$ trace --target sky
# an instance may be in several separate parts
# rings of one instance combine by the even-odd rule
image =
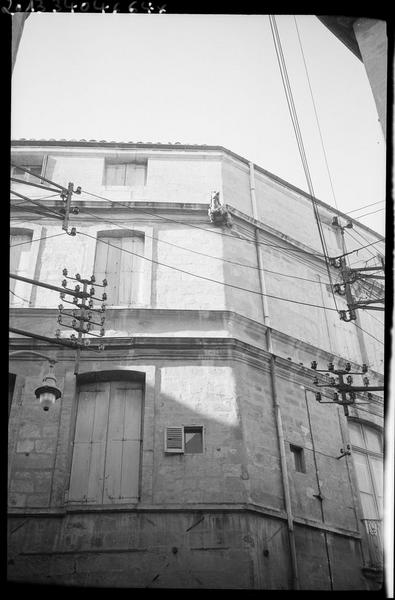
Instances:
[[[12,78],[11,139],[72,139],[199,144],[223,146],[304,190],[308,189],[287,105],[269,22],[268,15],[88,14],[31,14],[25,23]],[[385,143],[370,85],[363,64],[313,15],[280,15],[276,18],[315,194],[321,200],[355,218],[363,215],[361,222],[384,236],[385,164]],[[298,28],[314,100],[313,104],[295,24]]]

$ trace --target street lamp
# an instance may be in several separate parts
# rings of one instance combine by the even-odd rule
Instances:
[[[54,405],[55,401],[60,398],[62,394],[60,389],[56,386],[56,379],[54,369],[55,360],[37,352],[29,350],[21,350],[10,353],[9,357],[21,354],[27,354],[25,353],[36,355],[46,359],[49,363],[48,371],[44,377],[41,385],[34,390],[35,395],[39,400],[39,402],[44,411],[48,411],[50,407]]]
[[[56,382],[56,378],[54,372],[54,364],[51,360],[49,363],[49,369],[47,373],[43,379],[42,385],[34,390],[36,396],[39,400],[40,404],[44,411],[48,411],[50,407],[54,404],[57,399],[61,397],[61,390],[57,387]]]

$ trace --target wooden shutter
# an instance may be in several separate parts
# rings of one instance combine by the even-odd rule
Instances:
[[[141,386],[136,384],[125,382],[111,382],[111,390],[107,442],[103,503],[119,503],[138,501],[139,481],[140,445],[142,391]]]
[[[77,414],[72,464],[69,494],[69,501],[74,502],[102,503],[103,493],[103,484],[107,428],[110,390],[110,383],[99,383],[85,384],[80,390]]]
[[[101,283],[103,279],[107,279],[107,286],[105,290],[107,297],[107,305],[115,305],[119,304],[119,282],[121,255],[122,238],[114,237],[106,237],[102,236],[98,238],[97,244],[94,270],[97,281]]]
[[[125,164],[108,164],[105,168],[105,186],[125,186],[125,182],[126,166]]]
[[[125,185],[131,187],[140,186],[144,186],[145,182],[146,166],[140,164],[130,163],[126,165],[126,170]]]
[[[81,387],[78,402],[75,435],[69,492],[69,502],[100,504],[134,502],[138,500],[141,433],[142,384],[124,381],[107,382],[87,384]]]
[[[144,237],[137,235],[119,237],[107,236],[99,236],[97,243],[94,272],[96,279],[100,284],[103,279],[107,279],[108,284],[106,290],[108,305],[134,305],[138,303],[140,297],[142,281],[142,261],[144,260],[136,255],[143,255],[144,249]]]
[[[124,305],[133,305],[138,304],[141,287],[142,263],[143,259],[136,255],[143,255],[144,249],[144,242],[141,236],[136,235],[134,236],[126,236],[122,238],[122,249],[120,259],[119,292],[119,304]]]
[[[43,167],[43,176],[47,178],[48,179],[53,179],[57,160],[56,158],[51,156],[47,156],[44,162]]]
[[[184,436],[183,427],[167,427],[165,430],[165,453],[184,453]]]

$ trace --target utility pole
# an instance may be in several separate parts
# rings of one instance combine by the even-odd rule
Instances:
[[[90,340],[83,339],[83,335],[88,334],[94,337],[103,337],[105,332],[104,327],[106,306],[103,302],[100,308],[94,308],[93,300],[103,301],[107,300],[107,294],[104,292],[101,299],[95,297],[95,289],[92,284],[103,288],[107,286],[107,282],[104,278],[102,284],[97,284],[93,274],[89,280],[81,278],[81,274],[76,274],[75,277],[69,277],[66,267],[62,272],[65,278],[62,282],[62,286],[65,290],[60,293],[61,300],[75,306],[77,310],[73,310],[72,313],[66,312],[62,304],[58,306],[59,312],[58,323],[65,327],[74,329],[79,335],[71,334],[71,339],[76,342],[77,348],[74,374],[78,374],[81,347],[90,345]],[[79,282],[73,291],[67,288],[67,279]],[[100,326],[100,334],[95,334],[91,332],[93,325]],[[101,313],[100,321],[96,321],[92,320],[92,313]],[[66,293],[75,297],[72,302],[65,300]],[[64,323],[61,317],[67,317],[72,319],[71,324]],[[56,332],[56,337],[61,337],[59,328]],[[105,347],[101,344],[98,349],[102,349]],[[88,293],[89,284],[91,287]]]
[[[311,368],[316,371],[324,373],[328,376],[332,373],[337,376],[337,382],[335,377],[329,376],[329,383],[320,384],[317,376],[312,383],[318,387],[322,387],[331,388],[336,390],[333,397],[332,401],[323,401],[320,391],[316,393],[316,400],[321,403],[336,403],[343,406],[345,416],[349,416],[348,405],[356,405],[356,393],[368,392],[368,399],[370,399],[370,392],[375,391],[384,391],[384,386],[369,386],[369,380],[366,375],[368,368],[366,364],[362,364],[362,372],[351,372],[351,363],[346,363],[345,369],[335,369],[333,363],[328,363],[328,369],[317,369],[317,362],[312,360]],[[353,386],[353,379],[352,375],[365,375],[363,378],[363,386]],[[346,382],[344,379],[346,376]]]
[[[66,188],[42,176],[32,172],[25,168],[12,163],[12,167],[16,168],[40,180],[40,183],[36,183],[22,179],[11,177],[11,181],[20,184],[36,187],[50,191],[52,191],[56,194],[59,194],[65,205],[65,206],[59,209],[59,213],[63,215],[63,219],[62,229],[70,235],[75,236],[76,234],[76,228],[72,227],[70,231],[68,231],[70,214],[79,214],[79,207],[71,207],[71,204],[73,193],[77,194],[81,194],[81,188],[79,185],[74,191],[74,184],[70,182]],[[11,193],[20,197],[41,207],[59,217],[57,213],[48,209],[44,206],[33,201],[17,192],[11,190]],[[51,185],[53,187],[44,186],[42,183],[43,181]]]
[[[353,268],[348,267],[346,263],[345,254],[336,258],[330,259],[330,265],[340,270],[342,282],[334,284],[334,292],[346,298],[348,310],[340,310],[339,315],[341,320],[348,322],[356,319],[356,309],[363,309],[381,311],[385,310],[384,306],[385,300],[384,295],[380,298],[360,300],[356,300],[353,295],[351,286],[357,282],[361,281],[366,283],[366,279],[371,279],[375,281],[384,280],[385,278],[384,274],[379,274],[385,270],[384,260],[381,257],[381,265],[375,267]],[[338,217],[334,217],[332,221],[332,225],[340,230],[343,240],[343,251],[344,249],[344,230],[353,227],[351,220],[344,227],[340,223]]]
[[[99,302],[103,302],[108,298],[104,292],[101,299],[94,296],[95,292],[93,287],[87,292],[88,285],[94,283],[95,279],[93,275],[90,280],[83,280],[78,273],[75,278],[69,278],[80,282],[83,286],[82,291],[80,285],[77,285],[74,290],[68,289],[66,279],[63,280],[62,287],[52,285],[38,280],[25,277],[10,273],[10,278],[55,291],[59,292],[62,300],[75,306],[82,312],[69,315],[63,312],[63,305],[59,305],[58,308],[61,314],[58,317],[58,322],[66,327],[70,327],[78,331],[78,337],[72,334],[69,341],[64,340],[60,340],[60,330],[56,330],[56,336],[60,344],[75,347],[77,351],[76,369],[78,369],[80,354],[81,349],[86,348],[90,345],[90,341],[81,339],[83,334],[88,333],[94,337],[102,337],[104,334],[103,324],[105,319],[104,314],[101,318],[100,322],[91,321],[92,317],[91,312],[97,312],[104,313],[106,308],[105,304],[102,304],[100,309],[93,309],[93,299]],[[51,342],[56,344],[57,341],[35,334],[13,328],[8,328],[11,331],[18,334]],[[61,317],[62,313],[66,316],[72,316],[75,321],[74,326],[61,323]],[[93,324],[101,325],[100,335],[94,334],[90,332]],[[70,295],[75,298],[71,303],[65,300],[65,295]],[[79,330],[77,326],[77,320],[83,323]],[[104,345],[100,344],[97,350],[104,350]],[[108,284],[105,279],[100,287],[104,287]],[[62,275],[67,276],[67,271],[65,268]],[[89,297],[89,303],[85,303]],[[80,305],[78,302],[79,298],[81,301]],[[83,327],[85,321],[87,325]]]

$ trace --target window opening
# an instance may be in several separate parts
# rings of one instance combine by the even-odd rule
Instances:
[[[104,182],[105,186],[109,187],[114,186],[131,187],[140,186],[144,186],[146,181],[146,164],[128,162],[130,163],[117,163],[119,164],[108,163],[105,165]]]
[[[191,427],[184,426],[184,443],[185,453],[191,454],[196,453],[203,453],[203,427],[199,426],[189,426]]]
[[[294,467],[297,472],[301,472],[304,473],[306,472],[304,456],[304,452],[303,448],[290,444],[290,449],[293,455],[294,459]]]

